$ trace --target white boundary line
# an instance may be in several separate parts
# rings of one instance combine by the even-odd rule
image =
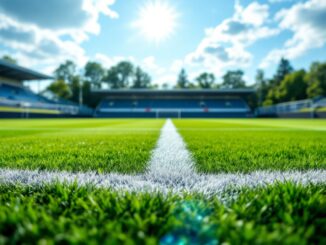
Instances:
[[[135,175],[107,174],[98,174],[94,172],[78,173],[22,170],[0,169],[0,183],[5,184],[39,185],[55,183],[57,182],[70,184],[76,182],[81,186],[90,185],[100,188],[108,188],[117,191],[142,192],[151,192],[174,193],[178,194],[187,193],[200,193],[206,195],[218,195],[224,193],[224,191],[230,188],[237,189],[244,187],[252,188],[280,182],[290,181],[296,183],[305,185],[310,184],[321,184],[326,182],[326,170],[310,170],[305,172],[295,171],[288,172],[274,171],[256,171],[249,174],[230,174],[202,175],[196,174],[188,176],[174,176],[170,178],[166,178],[163,176]]]
[[[187,149],[185,144],[171,120],[167,120],[164,126],[161,130],[161,134],[156,147],[152,155],[148,169],[144,174],[135,175],[111,174],[98,174],[94,172],[76,173],[54,171],[20,170],[14,170],[6,168],[0,170],[0,184],[7,184],[38,185],[56,183],[72,183],[77,182],[79,186],[90,185],[101,188],[108,188],[117,191],[144,192],[157,193],[155,192],[182,194],[185,193],[200,193],[208,196],[217,195],[223,195],[228,188],[237,189],[244,187],[252,188],[280,182],[289,181],[305,185],[326,183],[326,170],[290,171],[285,172],[279,171],[257,171],[247,174],[208,174],[210,175],[199,174],[194,171],[194,164],[190,153]]]

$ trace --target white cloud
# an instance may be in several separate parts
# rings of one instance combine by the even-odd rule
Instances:
[[[42,2],[35,0],[26,1],[22,0],[0,1],[0,44],[5,47],[10,54],[17,59],[21,65],[35,66],[45,71],[55,67],[60,63],[68,59],[73,60],[80,67],[86,63],[87,57],[84,50],[80,45],[81,42],[87,39],[90,34],[99,34],[100,30],[100,26],[98,21],[100,13],[116,19],[119,15],[109,8],[116,0],[49,0]]]
[[[292,2],[295,0],[269,0],[269,2],[273,4],[276,3],[283,3],[288,2]]]
[[[171,71],[175,73],[180,71],[185,65],[183,60],[179,59],[175,60],[174,60],[171,65],[170,70]]]
[[[154,74],[159,76],[165,73],[166,71],[166,69],[156,63],[156,60],[154,56],[150,56],[145,58],[144,58],[140,64],[139,64],[144,70],[148,70],[152,72],[150,73],[154,73]]]
[[[20,64],[31,66],[30,64],[43,63],[39,65],[45,66],[46,65],[52,66],[67,59],[71,59],[77,62],[78,65],[83,65],[86,61],[85,52],[79,45],[79,44],[71,40],[66,40],[64,41],[59,37],[50,31],[40,29],[34,25],[22,24],[3,15],[0,15],[0,43],[14,52],[14,57],[17,58]]]
[[[108,69],[113,66],[122,61],[129,61],[133,63],[137,62],[135,58],[131,56],[127,57],[121,56],[117,56],[111,57],[101,53],[96,53],[94,58],[95,61],[100,63],[102,64],[104,68]]]
[[[271,28],[267,25],[269,21],[269,6],[265,4],[260,4],[257,2],[253,2],[246,7],[241,6],[237,0],[235,7],[235,14],[230,18],[226,19],[216,27],[207,29],[205,37],[198,46],[196,50],[188,55],[185,60],[188,65],[193,66],[202,66],[207,70],[214,73],[218,76],[227,68],[236,68],[236,69],[248,67],[250,65],[253,58],[252,54],[247,51],[246,48],[256,42],[257,40],[265,38],[278,34],[279,30]]]
[[[259,2],[253,2],[245,8],[244,8],[238,3],[236,3],[236,12],[234,18],[234,19],[238,20],[243,23],[251,24],[254,26],[259,26],[263,25],[269,16],[269,9],[268,5],[262,4],[257,3]]]
[[[9,1],[4,1],[0,2],[0,10],[3,15],[23,25],[32,25],[37,27],[42,30],[49,30],[57,35],[69,35],[75,40],[80,42],[88,38],[88,34],[99,34],[100,30],[100,26],[98,22],[99,15],[103,14],[112,18],[117,18],[118,14],[110,9],[110,5],[114,4],[115,0],[47,0],[42,3],[38,0],[31,0],[27,1],[23,0],[11,0]]]
[[[282,56],[291,59],[295,59],[305,54],[309,50],[323,47],[326,43],[326,0],[310,0],[303,3],[299,3],[292,6],[291,8],[282,10],[276,14],[276,21],[280,21],[280,28],[283,30],[290,30],[293,34],[292,38],[286,41],[283,47],[279,49],[272,50],[262,62],[259,67],[265,68],[272,64],[277,63]]]

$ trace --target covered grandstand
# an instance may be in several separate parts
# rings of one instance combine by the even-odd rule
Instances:
[[[95,113],[96,117],[121,118],[174,118],[240,118],[251,117],[251,110],[246,102],[246,98],[256,91],[249,89],[188,89],[166,90],[133,89],[131,90],[97,90],[92,92],[102,97],[102,101],[97,108]]]
[[[20,66],[0,60],[0,117],[7,117],[11,118],[20,117],[57,117],[84,116],[91,116],[93,111],[88,108],[79,106],[73,103],[59,103],[40,95],[36,94],[24,86],[24,82],[35,81],[40,81],[52,79],[52,77],[34,71]]]

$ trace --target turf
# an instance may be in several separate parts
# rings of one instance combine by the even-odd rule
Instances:
[[[50,185],[25,186],[0,184],[0,244],[179,244],[326,244],[326,186],[308,184],[303,186],[292,183],[278,183],[254,189],[227,189],[221,197],[205,197],[199,193],[180,196],[157,193],[133,193],[121,192],[89,186],[80,187],[77,183],[72,185],[55,183]],[[68,120],[0,120],[0,168],[61,170],[74,171],[86,171],[132,173],[142,173],[147,166],[150,155],[158,139],[164,120],[94,120],[86,119]],[[210,173],[227,172],[250,172],[256,170],[285,170],[326,169],[326,121],[318,120],[173,120],[194,157],[197,170]]]
[[[1,106],[0,107],[0,112],[12,112],[27,113],[25,114],[30,113],[47,114],[60,114],[60,111],[56,110],[41,109],[27,108],[8,107]]]
[[[263,189],[243,189],[237,192],[237,198],[227,203],[222,203],[216,198],[206,199],[198,195],[186,195],[182,197],[177,196],[156,194],[115,193],[108,190],[57,184],[52,186],[34,187],[8,186],[0,185],[0,244],[49,244],[56,243],[65,244],[69,243],[92,244],[96,243],[109,244],[245,244],[325,244],[326,240],[326,186],[302,186],[289,183],[273,185]]]
[[[159,136],[160,130],[164,122],[163,120],[73,120],[2,120],[0,126],[0,167],[5,167],[19,169],[61,170],[74,171],[96,171],[100,173],[112,172],[129,173],[134,173],[143,172],[147,166],[147,162]]]
[[[326,121],[322,120],[174,120],[174,122],[185,141],[195,160],[198,171],[208,173],[231,172],[249,172],[257,170],[280,170],[284,171],[289,170],[326,169]]]

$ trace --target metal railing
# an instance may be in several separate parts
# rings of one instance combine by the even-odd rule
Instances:
[[[326,98],[321,98],[317,100],[308,99],[306,100],[295,101],[277,104],[272,106],[260,107],[256,109],[256,115],[259,116],[277,116],[281,114],[299,113],[304,112],[308,113],[312,113],[312,118],[316,109],[323,107],[326,107]]]
[[[19,101],[11,100],[3,98],[0,98],[0,105],[3,106],[16,108],[20,108],[25,110],[32,109],[39,109],[44,110],[57,111],[61,114],[72,115],[91,115],[93,114],[93,110],[85,106],[66,105],[62,104],[53,104],[38,102],[33,102]]]

